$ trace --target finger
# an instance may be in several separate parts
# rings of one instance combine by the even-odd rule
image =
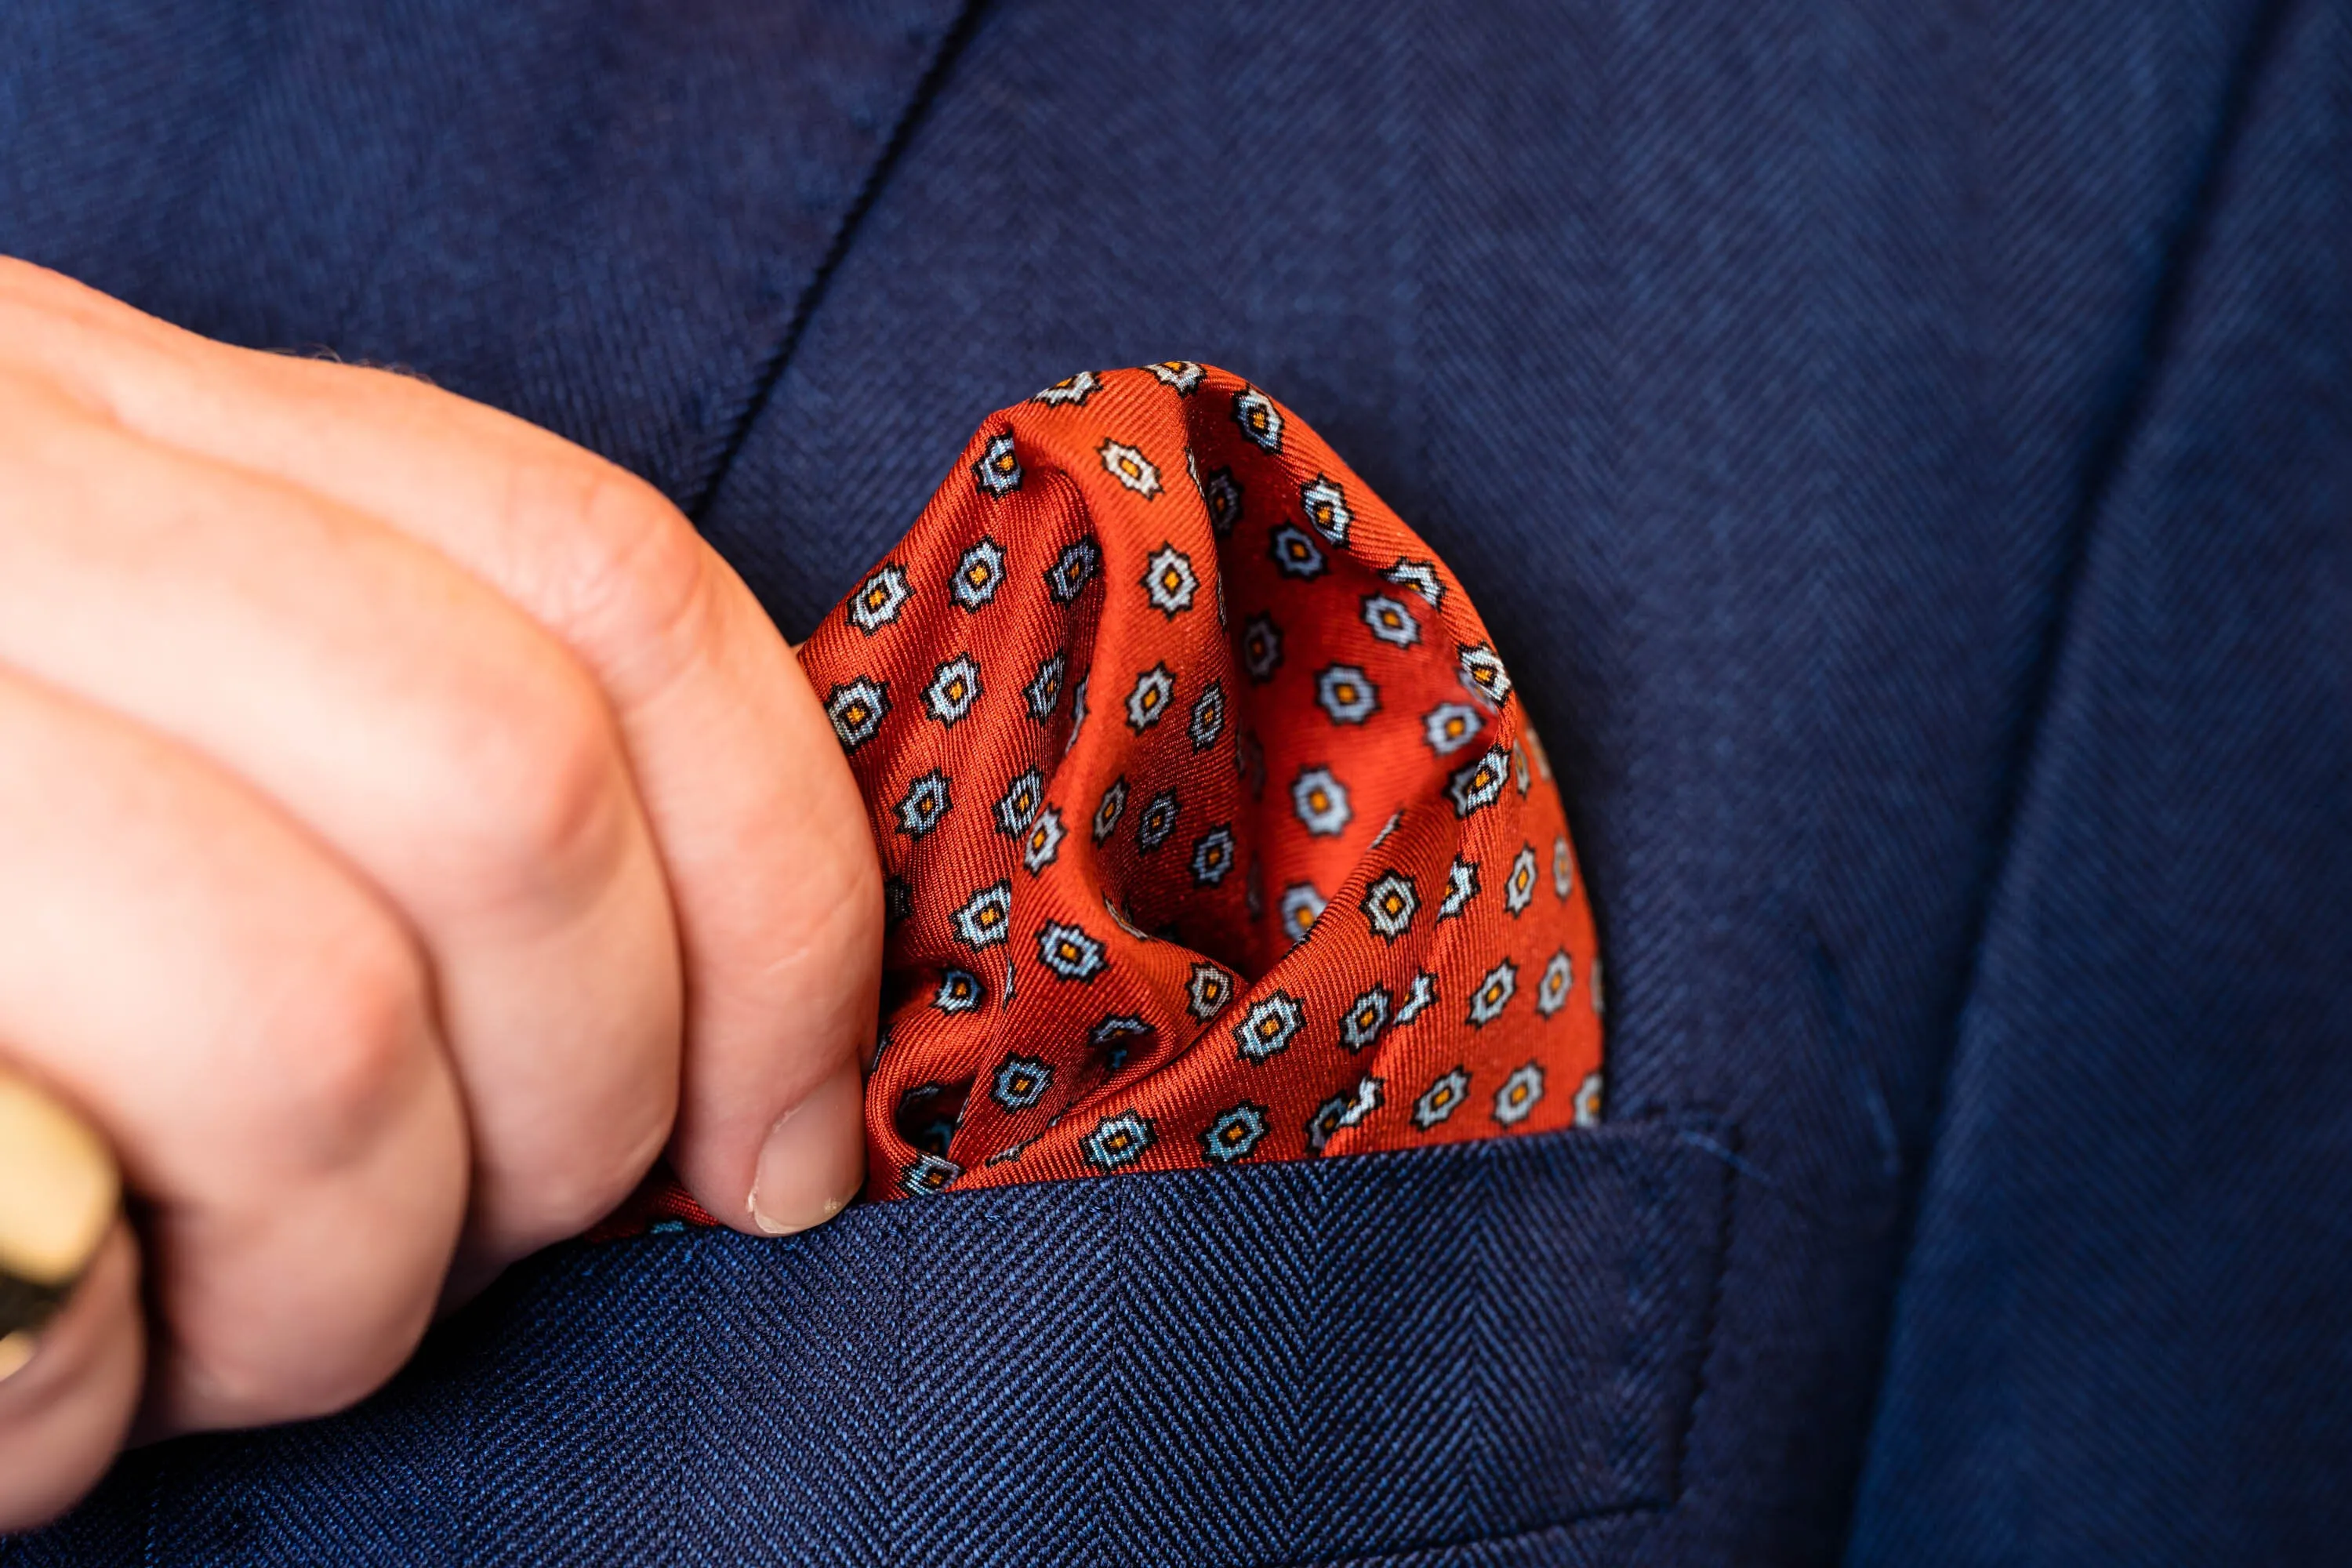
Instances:
[[[136,1292],[137,1259],[127,1226],[117,1220],[71,1297],[44,1326],[26,1358],[0,1377],[0,1532],[30,1529],[53,1518],[77,1500],[103,1474],[128,1431],[139,1397],[145,1354]]]
[[[747,588],[652,488],[542,430],[397,376],[223,349],[78,289],[77,331],[22,333],[55,373],[73,377],[124,424],[167,441],[283,476],[383,520],[445,552],[550,626],[596,674],[614,704],[674,891],[687,967],[689,1047],[673,1161],[712,1213],[750,1228],[746,1194],[755,1184],[769,1195],[769,1228],[794,1228],[834,1209],[858,1187],[863,1153],[855,1095],[841,1095],[838,1082],[872,1043],[881,947],[879,876],[859,795],[814,692]]]
[[[157,1325],[149,1416],[157,1430],[266,1422],[334,1409],[375,1386],[406,1357],[428,1320],[465,1211],[466,1134],[456,1086],[434,1028],[425,967],[398,919],[370,889],[244,786],[173,744],[63,694],[0,671],[0,1034],[11,1058],[56,1086],[106,1136],[145,1208]]]
[[[626,1194],[667,1137],[677,1090],[678,972],[667,892],[609,716],[592,680],[545,631],[429,548],[281,482],[155,445],[0,377],[0,658],[180,741],[265,793],[382,889],[408,920],[428,952],[443,1025],[467,1094],[477,1158],[470,1251],[495,1265],[582,1228]]]

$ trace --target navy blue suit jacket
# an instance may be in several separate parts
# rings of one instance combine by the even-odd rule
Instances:
[[[866,1208],[789,1243],[695,1233],[551,1253],[443,1331],[390,1391],[333,1421],[142,1451],[65,1526],[0,1548],[0,1563],[700,1562],[1301,1563],[2304,1562],[2352,1552],[2352,8],[2336,0],[1502,0],[1475,5],[846,2],[18,0],[0,11],[0,244],[210,335],[406,366],[612,454],[677,498],[797,636],[904,527],[980,415],[1074,370],[1179,356],[1235,366],[1294,405],[1438,547],[1470,585],[1554,751],[1602,924],[1610,975],[1611,1124],[1600,1132],[1245,1173],[1124,1178]]]

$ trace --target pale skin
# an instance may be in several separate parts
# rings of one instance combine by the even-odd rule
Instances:
[[[880,879],[858,795],[815,694],[750,592],[657,491],[561,437],[404,375],[212,343],[31,265],[0,258],[0,1060],[76,1109],[111,1146],[133,1205],[26,1366],[0,1384],[0,1531],[47,1519],[88,1489],[125,1440],[319,1415],[364,1396],[404,1362],[438,1308],[609,1211],[664,1153],[704,1207],[747,1234],[784,1234],[824,1222],[858,1190],[864,1158],[857,1063],[873,1037],[881,942]]]

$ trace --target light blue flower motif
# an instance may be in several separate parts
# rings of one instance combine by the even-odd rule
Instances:
[[[1210,829],[1195,841],[1191,858],[1191,871],[1197,886],[1218,886],[1231,870],[1234,857],[1234,841],[1228,825],[1220,825]]]
[[[1476,710],[1465,703],[1444,702],[1431,710],[1423,718],[1424,741],[1438,756],[1450,756],[1475,740],[1484,727],[1485,721]]]
[[[1317,531],[1334,543],[1346,544],[1353,515],[1347,504],[1340,485],[1319,473],[1314,479],[1302,485],[1300,492],[1302,509],[1307,521]]]
[[[981,493],[1000,499],[1018,489],[1022,483],[1023,470],[1017,458],[1013,436],[1008,431],[992,435],[972,470]]]
[[[1474,1026],[1482,1027],[1497,1018],[1516,993],[1517,965],[1507,959],[1496,963],[1473,992],[1467,1022]]]
[[[1373,933],[1391,944],[1409,931],[1418,907],[1418,895],[1412,878],[1404,873],[1391,870],[1373,880],[1367,889],[1360,906]]]
[[[983,538],[964,552],[950,583],[951,596],[966,612],[974,612],[992,601],[1004,578],[1004,552],[992,539]]]
[[[1262,1063],[1288,1047],[1304,1025],[1304,1012],[1297,998],[1278,989],[1251,1005],[1241,1021],[1231,1031],[1244,1062]]]
[[[1044,781],[1037,770],[1030,767],[1012,780],[993,808],[996,829],[1006,837],[1018,837],[1026,832],[1043,801]]]
[[[1323,1102],[1309,1120],[1307,1131],[1307,1141],[1311,1152],[1321,1154],[1333,1136],[1340,1130],[1360,1124],[1381,1102],[1383,1080],[1370,1076],[1360,1079],[1352,1091]]]
[[[1130,1110],[1106,1117],[1081,1142],[1088,1162],[1106,1171],[1118,1168],[1139,1158],[1152,1143],[1154,1137],[1152,1122]]]
[[[934,1195],[950,1185],[963,1173],[963,1166],[943,1156],[926,1152],[920,1152],[902,1170],[899,1185],[908,1194],[918,1196]]]
[[[1389,1025],[1393,1000],[1391,994],[1383,986],[1374,985],[1358,996],[1344,1012],[1340,1021],[1339,1038],[1341,1046],[1352,1054],[1360,1053],[1376,1043]]]
[[[1244,435],[1265,451],[1272,453],[1280,451],[1283,425],[1282,416],[1271,400],[1254,388],[1245,387],[1234,394],[1232,405],[1233,417]]]
[[[1532,846],[1525,843],[1514,858],[1505,889],[1505,908],[1516,919],[1531,904],[1538,879],[1536,854]]]
[[[898,831],[918,839],[929,833],[949,812],[952,804],[948,775],[935,768],[911,781],[895,809]]]
[[[1482,700],[1497,709],[1507,700],[1512,689],[1512,683],[1500,658],[1490,647],[1483,645],[1460,647],[1458,653],[1460,678],[1465,689]]]
[[[1288,886],[1283,891],[1279,906],[1282,929],[1293,946],[1304,941],[1311,931],[1326,908],[1326,900],[1311,884],[1302,882]]]
[[[1448,868],[1447,889],[1439,907],[1437,921],[1442,921],[1459,916],[1480,889],[1476,864],[1458,854]]]
[[[1496,1093],[1493,1108],[1493,1118],[1497,1123],[1508,1127],[1523,1121],[1541,1100],[1545,1089],[1545,1076],[1541,1066],[1531,1062],[1513,1071]]]
[[[1082,983],[1090,982],[1106,965],[1101,944],[1076,925],[1057,921],[1045,924],[1038,934],[1039,959],[1052,972],[1065,980]]]
[[[1100,844],[1106,841],[1118,824],[1128,799],[1129,788],[1125,776],[1121,775],[1114,780],[1105,790],[1099,800],[1092,822],[1092,832],[1095,842]]]
[[[924,693],[926,709],[931,718],[945,727],[951,727],[969,713],[982,691],[981,670],[975,660],[966,654],[940,664]]]
[[[846,603],[844,612],[849,623],[868,637],[896,621],[909,595],[905,574],[897,564],[886,564],[874,572]]]
[[[1575,1099],[1574,1125],[1588,1128],[1599,1125],[1601,1120],[1604,1092],[1603,1074],[1597,1069],[1588,1075],[1580,1086]]]
[[[1057,708],[1066,669],[1066,654],[1057,650],[1041,662],[1031,682],[1024,689],[1024,705],[1031,718],[1041,723],[1049,721]]]
[[[1139,675],[1126,702],[1128,723],[1139,734],[1156,725],[1172,700],[1175,689],[1174,676],[1164,663],[1159,663]]]
[[[1147,853],[1157,849],[1173,831],[1181,813],[1181,802],[1173,788],[1160,791],[1148,803],[1138,822],[1137,837],[1139,849]]]
[[[1317,679],[1318,702],[1335,724],[1361,725],[1380,708],[1378,689],[1361,668],[1336,663],[1319,671]]]
[[[1149,500],[1160,493],[1162,488],[1157,467],[1137,447],[1106,437],[1097,449],[1104,469],[1126,488]]]
[[[1457,1067],[1442,1075],[1416,1100],[1411,1114],[1415,1126],[1425,1131],[1447,1121],[1466,1100],[1471,1077],[1464,1068]]]
[[[1362,618],[1375,638],[1383,643],[1401,647],[1415,646],[1421,639],[1420,622],[1401,601],[1383,594],[1366,595],[1361,603]]]
[[[1502,748],[1491,746],[1477,760],[1456,771],[1448,781],[1447,791],[1458,817],[1466,817],[1498,800],[1508,774],[1508,755]]]
[[[1230,1164],[1247,1159],[1269,1128],[1265,1107],[1245,1100],[1222,1112],[1201,1136],[1203,1156],[1214,1163]]]
[[[1304,767],[1294,781],[1291,792],[1295,813],[1310,836],[1331,837],[1340,834],[1353,818],[1348,789],[1327,766]]]
[[[1563,948],[1549,960],[1538,984],[1536,1003],[1538,1013],[1546,1018],[1554,1016],[1565,1003],[1573,984],[1573,963],[1570,955]]]
[[[1001,880],[973,894],[952,916],[960,942],[975,950],[1004,942],[1009,932],[1012,906],[1012,889],[1009,881]]]
[[[1047,405],[1081,405],[1101,384],[1098,375],[1091,371],[1082,371],[1051,384],[1035,394],[1032,401]]]
[[[1024,867],[1033,876],[1039,875],[1056,859],[1065,831],[1061,815],[1057,808],[1048,805],[1041,808],[1024,840],[1022,854]]]
[[[1221,681],[1212,680],[1203,689],[1192,707],[1189,729],[1190,739],[1196,753],[1209,749],[1222,734],[1224,723],[1224,696]]]
[[[1157,378],[1181,395],[1189,395],[1198,387],[1203,373],[1203,367],[1196,362],[1156,362],[1146,368]]]
[[[1321,551],[1308,533],[1296,525],[1286,522],[1272,531],[1270,536],[1270,555],[1284,574],[1304,580],[1317,577],[1326,570],[1327,563]]]
[[[832,688],[826,702],[827,715],[845,751],[854,752],[875,736],[888,708],[887,683],[862,676]]]
[[[1193,964],[1187,989],[1188,1008],[1194,1017],[1203,1022],[1213,1020],[1231,1000],[1234,985],[1232,976],[1213,963],[1203,962]]]
[[[1417,592],[1432,608],[1439,607],[1445,590],[1433,562],[1401,559],[1381,574],[1384,579],[1393,584],[1411,588]]]
[[[1170,620],[1193,605],[1199,583],[1190,558],[1171,542],[1166,542],[1148,559],[1141,581],[1150,604]]]
[[[1062,551],[1045,575],[1049,590],[1056,602],[1065,605],[1075,602],[1101,564],[1099,549],[1092,538],[1084,538],[1073,542]]]
[[[1401,1027],[1412,1022],[1437,1000],[1436,976],[1433,972],[1423,971],[1415,975],[1407,998],[1394,1018],[1394,1025]]]
[[[934,998],[934,1006],[942,1013],[960,1014],[977,1010],[984,1003],[984,992],[977,976],[965,970],[950,967],[944,971]]]
[[[1219,537],[1230,536],[1242,517],[1244,489],[1234,477],[1230,468],[1220,468],[1211,471],[1202,481],[1202,491],[1213,531]]]
[[[1267,615],[1251,616],[1244,624],[1241,649],[1244,667],[1254,680],[1262,683],[1272,678],[1282,660],[1282,639],[1279,628]]]
[[[1025,1110],[1038,1104],[1051,1085],[1053,1071],[1051,1065],[1038,1058],[1009,1054],[998,1067],[993,1079],[992,1096],[999,1105],[1011,1111]]]

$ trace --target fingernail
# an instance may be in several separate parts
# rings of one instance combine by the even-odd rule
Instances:
[[[855,1063],[845,1065],[777,1121],[767,1136],[761,1153],[749,1205],[755,1225],[767,1235],[789,1235],[818,1226],[840,1212],[856,1195],[863,1181],[865,1148],[862,1082]]]
[[[0,1071],[0,1379],[11,1375],[33,1358],[36,1332],[68,1298],[99,1249],[114,1217],[119,1180],[107,1147],[78,1117],[13,1073]]]

